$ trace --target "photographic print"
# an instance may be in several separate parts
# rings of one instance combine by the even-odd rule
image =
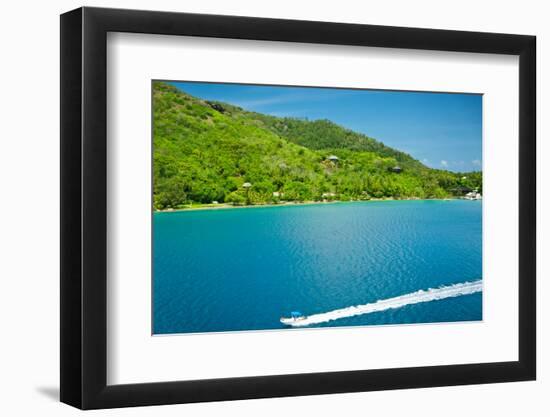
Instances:
[[[482,94],[281,86],[178,81],[152,81],[153,198],[153,246],[153,335],[215,332],[280,330],[348,326],[394,325],[482,321],[483,302],[482,259]]]

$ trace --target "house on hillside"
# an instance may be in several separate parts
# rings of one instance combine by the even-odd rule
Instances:
[[[477,189],[475,189],[465,195],[464,198],[464,199],[471,200],[481,200],[482,198],[481,194],[479,193]]]
[[[327,157],[327,161],[328,160],[334,163],[335,164],[339,162],[339,158],[338,157],[334,155],[331,155]]]
[[[391,172],[397,173],[401,173],[403,171],[401,167],[397,165],[389,168],[387,169]]]
[[[336,197],[336,193],[330,192],[326,192],[322,194],[322,201],[325,201],[332,200]]]

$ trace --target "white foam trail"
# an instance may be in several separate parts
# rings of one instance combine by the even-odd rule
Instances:
[[[300,327],[327,322],[329,321],[397,308],[409,305],[465,295],[476,293],[482,291],[482,279],[477,281],[460,283],[433,289],[421,290],[415,292],[362,305],[353,306],[309,316],[290,325],[295,327]]]

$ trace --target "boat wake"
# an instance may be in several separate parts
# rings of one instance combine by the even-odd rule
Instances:
[[[302,327],[310,325],[323,323],[344,318],[352,317],[386,310],[399,308],[404,306],[466,295],[481,292],[483,286],[482,279],[477,281],[467,282],[425,290],[420,290],[415,292],[362,305],[352,306],[323,313],[315,314],[289,324],[294,327]]]

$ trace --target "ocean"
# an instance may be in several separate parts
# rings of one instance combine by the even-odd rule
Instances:
[[[153,334],[162,334],[287,329],[279,320],[297,310],[307,317],[301,328],[448,322],[482,320],[482,202],[461,200],[419,200],[415,201],[379,201],[153,213]]]

